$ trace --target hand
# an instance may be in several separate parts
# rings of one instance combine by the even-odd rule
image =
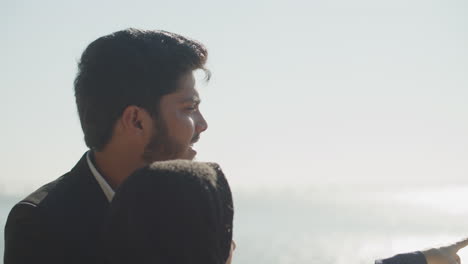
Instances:
[[[232,240],[231,247],[231,248],[229,256],[226,262],[226,264],[231,264],[232,260],[232,256],[234,251],[236,247],[236,243],[233,241]]]
[[[422,251],[425,257],[428,264],[460,264],[461,262],[460,258],[457,254],[458,251],[468,245],[468,238],[467,238],[450,245],[437,248],[433,248],[426,250]]]

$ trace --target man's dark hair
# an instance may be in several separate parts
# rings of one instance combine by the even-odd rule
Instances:
[[[177,82],[182,75],[197,69],[201,69],[205,71],[207,79],[211,76],[209,72],[204,66],[208,55],[206,48],[200,43],[177,34],[164,31],[146,31],[134,29],[126,29],[99,38],[91,43],[83,53],[78,65],[78,72],[74,84],[76,101],[81,124],[87,146],[94,150],[102,150],[110,140],[115,123],[119,118],[126,107],[133,105],[141,107],[149,112],[154,118],[157,114],[160,97],[176,91],[177,87]]]

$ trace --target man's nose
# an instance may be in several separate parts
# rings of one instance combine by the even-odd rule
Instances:
[[[196,130],[198,134],[205,131],[208,127],[208,125],[206,121],[201,113],[199,113],[199,115],[196,126]]]

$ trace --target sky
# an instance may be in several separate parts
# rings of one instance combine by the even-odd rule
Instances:
[[[468,2],[461,0],[412,0],[378,1],[374,0],[252,1],[247,0],[231,1],[71,1],[45,0],[41,1],[0,1],[0,24],[3,33],[0,37],[0,110],[3,114],[0,141],[3,172],[0,176],[0,194],[25,195],[70,170],[86,150],[74,100],[73,85],[78,60],[85,47],[96,38],[128,27],[168,30],[199,40],[209,49],[209,67],[214,75],[208,84],[200,83],[201,109],[210,126],[197,144],[198,160],[219,162],[235,189],[327,188],[335,185],[349,186],[368,185],[380,188],[391,186],[460,186],[468,184],[468,15]]]

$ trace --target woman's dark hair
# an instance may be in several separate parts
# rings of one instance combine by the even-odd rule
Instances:
[[[220,168],[217,164],[186,161],[174,161],[156,162],[149,166],[141,169],[132,174],[118,189],[110,207],[108,219],[104,226],[103,239],[103,254],[104,263],[111,264],[213,264],[224,264],[229,256],[232,238],[233,214],[233,202],[229,185]]]
[[[164,31],[146,31],[134,29],[126,29],[99,38],[91,43],[84,51],[78,65],[78,72],[74,83],[76,101],[81,124],[87,146],[94,150],[102,150],[111,138],[115,123],[127,106],[134,105],[144,108],[153,116],[157,114],[158,105],[161,96],[177,91],[177,82],[182,75],[197,69],[205,70],[207,80],[211,76],[205,65],[208,54],[206,48],[200,43],[177,34]]]

